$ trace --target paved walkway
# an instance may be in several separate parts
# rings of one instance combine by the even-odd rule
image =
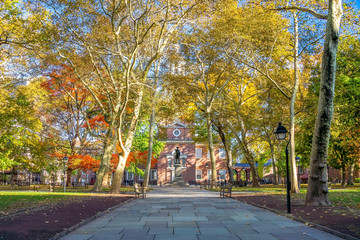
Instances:
[[[275,214],[266,210],[249,205],[233,199],[219,197],[218,193],[192,188],[181,189],[171,188],[160,188],[148,193],[148,199],[138,199],[120,207],[101,217],[81,227],[61,238],[63,240],[83,240],[87,239],[96,240],[128,240],[132,239],[141,240],[163,240],[167,239],[196,240],[225,240],[229,239],[256,240],[276,240],[280,239],[289,240],[305,239],[310,240],[337,240],[342,238],[308,227],[303,224]]]

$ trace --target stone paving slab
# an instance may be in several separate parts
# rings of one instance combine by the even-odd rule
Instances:
[[[149,192],[146,199],[137,199],[115,209],[109,213],[84,225],[61,238],[63,240],[160,240],[173,239],[200,240],[283,240],[337,240],[341,238],[313,228],[263,209],[228,198],[220,198],[217,192],[212,192],[195,188],[170,188],[162,187]]]

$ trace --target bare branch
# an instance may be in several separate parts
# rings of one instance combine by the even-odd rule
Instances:
[[[275,10],[279,11],[288,10],[296,10],[309,13],[316,17],[316,18],[321,19],[325,19],[325,21],[328,17],[328,15],[326,14],[322,14],[318,13],[311,9],[302,7],[292,6],[286,6],[288,7],[284,7],[272,9],[269,10]]]

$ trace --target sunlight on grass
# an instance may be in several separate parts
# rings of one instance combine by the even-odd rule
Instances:
[[[74,197],[79,197],[90,196],[90,194],[82,193],[68,193],[70,192],[62,193],[38,192],[13,191],[0,191],[0,209],[1,213],[12,212],[21,209],[28,209],[36,206],[40,206],[45,204],[54,203],[62,201],[69,200]]]
[[[48,185],[37,185],[41,191],[37,192],[33,191],[33,186],[29,186],[22,188],[18,188],[14,191],[8,190],[9,186],[3,186],[0,190],[0,214],[8,214],[20,210],[24,210],[46,205],[53,204],[64,201],[70,201],[90,196],[111,196],[107,193],[111,190],[108,188],[103,188],[101,193],[92,193],[92,185],[87,188],[82,187],[76,188],[70,187],[66,188],[66,192],[63,192],[63,187],[59,186],[56,187],[54,192],[48,192]],[[134,187],[121,187],[121,192],[125,193],[129,193],[134,191]]]
[[[351,208],[360,209],[360,189],[356,189],[355,188],[351,189],[335,189],[330,190],[329,195],[329,199],[332,203],[334,205],[343,206]]]
[[[334,206],[342,206],[353,209],[360,210],[360,185],[350,186],[346,188],[342,188],[338,185],[332,185],[332,187],[329,191],[328,197],[331,202]],[[277,194],[286,194],[286,188],[281,185],[276,186],[271,184],[271,186],[267,185],[268,186],[260,186],[259,188],[245,187],[239,187],[233,188],[233,192],[241,192],[249,194],[272,194],[270,195]],[[301,187],[300,194],[291,194],[291,199],[305,201],[307,189],[307,185],[302,183]]]

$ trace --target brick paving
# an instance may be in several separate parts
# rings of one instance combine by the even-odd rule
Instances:
[[[148,240],[165,240],[169,239],[200,240],[225,240],[229,239],[244,240],[295,240],[299,239],[310,240],[337,240],[341,238],[313,228],[263,209],[252,206],[233,199],[225,198],[220,198],[218,193],[198,189],[193,187],[187,188],[164,188],[157,188],[147,194],[147,199],[138,199],[120,207],[103,216],[88,223],[61,238],[63,240]]]

